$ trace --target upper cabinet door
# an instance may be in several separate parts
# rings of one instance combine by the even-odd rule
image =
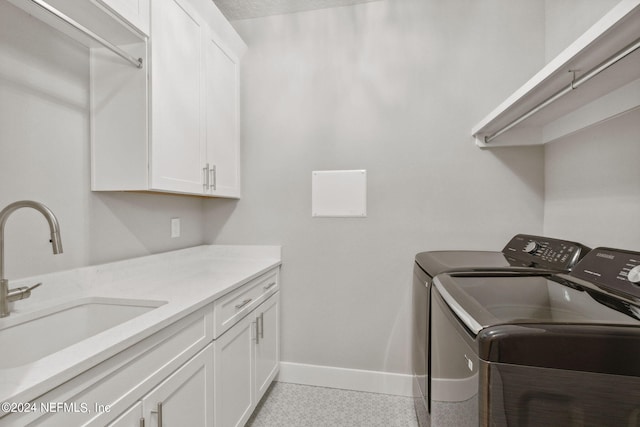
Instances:
[[[240,152],[239,103],[239,59],[214,38],[212,33],[208,33],[205,40],[205,57],[204,84],[206,89],[204,102],[206,129],[206,157],[210,167],[210,194],[219,196],[234,197],[240,197]]]
[[[149,34],[149,14],[150,0],[91,0],[91,1],[105,6],[121,18],[130,24],[139,31],[148,36]]]
[[[151,163],[151,188],[157,190],[172,191],[186,193],[203,193],[203,173],[200,146],[200,139],[201,47],[201,26],[196,12],[186,0],[153,0],[151,10]]]

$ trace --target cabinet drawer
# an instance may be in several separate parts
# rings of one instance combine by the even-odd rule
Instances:
[[[211,305],[182,319],[83,373],[40,397],[33,402],[39,409],[41,404],[46,404],[50,402],[65,402],[67,409],[49,413],[30,413],[15,417],[11,414],[0,419],[0,425],[65,426],[77,425],[90,426],[103,426],[125,411],[172,372],[205,347],[212,338],[211,324],[213,315]]]
[[[256,307],[279,289],[279,271],[277,268],[262,275],[215,301],[214,306],[214,338],[218,337]]]

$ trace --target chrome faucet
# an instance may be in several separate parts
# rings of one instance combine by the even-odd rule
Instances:
[[[21,287],[13,289],[9,289],[8,279],[5,278],[4,265],[4,231],[6,222],[9,216],[16,210],[25,207],[33,208],[42,214],[46,219],[50,228],[51,238],[51,242],[54,254],[59,254],[63,252],[58,221],[52,211],[43,204],[38,202],[25,200],[12,203],[5,207],[0,213],[0,317],[6,317],[10,314],[9,311],[8,303],[14,301],[27,298],[30,296],[32,290],[42,283],[29,287]]]

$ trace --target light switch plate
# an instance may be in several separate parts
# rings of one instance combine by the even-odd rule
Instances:
[[[366,170],[334,170],[330,171],[312,171],[312,217],[366,217],[367,213],[366,208]]]

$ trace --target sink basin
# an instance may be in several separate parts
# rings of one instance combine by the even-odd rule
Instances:
[[[0,359],[0,369],[4,369],[24,365],[38,360],[104,331],[150,311],[166,303],[162,301],[90,297],[71,301],[65,304],[32,313],[19,314],[3,319],[0,323],[0,344],[3,350]]]

